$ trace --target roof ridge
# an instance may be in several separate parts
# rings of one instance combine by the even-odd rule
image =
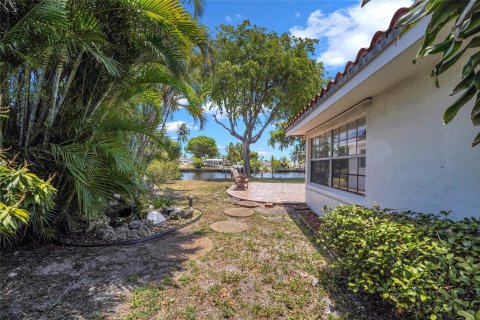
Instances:
[[[375,48],[383,39],[387,38],[388,34],[393,30],[398,27],[397,22],[410,8],[406,7],[402,7],[397,10],[394,14],[392,18],[388,28],[384,31],[378,31],[373,35],[372,39],[368,48],[360,48],[354,61],[348,61],[346,64],[343,72],[338,72],[333,80],[329,81],[326,87],[323,87],[320,92],[314,98],[310,100],[302,110],[287,123],[286,130],[290,127],[308,110],[323,96],[349,72],[353,67],[359,63],[361,59]]]

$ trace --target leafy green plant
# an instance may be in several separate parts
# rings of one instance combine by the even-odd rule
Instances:
[[[159,198],[155,198],[152,202],[154,209],[159,209],[167,207],[170,207],[174,204],[174,200],[170,198],[160,197]]]
[[[407,212],[393,213],[388,210],[377,208],[368,209],[356,206],[340,206],[322,218],[323,223],[319,228],[320,242],[323,246],[333,249],[336,255],[334,265],[348,280],[348,287],[355,292],[359,291],[377,295],[394,305],[398,313],[405,314],[417,319],[458,318],[474,319],[479,317],[480,295],[480,253],[479,220],[472,218],[456,222],[447,219],[448,213],[442,215],[429,215]]]
[[[142,189],[141,178],[149,161],[166,152],[169,159],[178,157],[181,147],[166,138],[165,127],[174,112],[183,107],[201,126],[203,122],[202,105],[203,94],[199,85],[201,75],[208,70],[208,32],[185,6],[193,5],[196,15],[202,12],[202,1],[156,0],[38,0],[33,1],[10,1],[14,7],[0,5],[0,124],[0,149],[5,149],[9,158],[17,157],[19,163],[27,163],[29,169],[40,177],[54,177],[51,182],[58,190],[53,211],[49,210],[47,215],[30,214],[29,233],[36,226],[51,226],[63,230],[71,230],[77,223],[97,218],[109,213],[109,203],[115,193],[129,200],[138,197]],[[182,106],[180,102],[185,99],[189,102]],[[8,216],[14,216],[10,208]],[[23,212],[17,211],[19,219]],[[34,220],[41,217],[44,222]]]
[[[177,161],[166,161],[152,160],[147,167],[147,174],[150,180],[155,184],[159,184],[168,182],[174,180],[180,179],[181,175]]]
[[[203,165],[203,160],[199,158],[195,157],[192,159],[192,163],[195,168],[200,169]]]
[[[53,208],[53,200],[56,193],[55,189],[50,183],[50,179],[45,181],[29,171],[25,165],[17,167],[10,163],[0,161],[0,202],[0,247],[10,244],[19,239],[22,235],[22,231],[30,227],[40,236],[48,236],[46,230],[48,226],[47,212]]]

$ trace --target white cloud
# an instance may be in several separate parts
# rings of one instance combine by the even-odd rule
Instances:
[[[198,130],[199,128],[199,126],[193,123],[188,123],[184,121],[178,120],[180,121],[174,121],[168,122],[165,124],[166,132],[171,134],[172,133],[176,133],[178,129],[179,126],[183,124],[186,124],[188,129],[193,130]]]
[[[177,131],[179,126],[187,122],[183,121],[173,121],[171,122],[167,122],[165,126],[167,132],[170,133],[175,132]]]
[[[225,20],[229,23],[233,23],[232,22],[241,20],[243,17],[243,15],[241,14],[237,14],[234,16],[233,17],[229,15],[225,16]]]
[[[295,18],[299,18],[301,15],[301,13],[299,12],[295,12],[294,15]]]
[[[182,106],[188,106],[189,104],[188,100],[186,98],[182,98],[178,100],[178,104]]]
[[[218,106],[214,105],[213,104],[211,101],[207,101],[203,107],[204,113],[215,115],[216,115],[217,119],[221,119],[226,117],[226,115],[225,114],[221,114],[219,109]]]
[[[306,27],[295,26],[290,29],[290,33],[297,37],[319,39],[321,45],[325,44],[327,49],[318,56],[318,61],[324,62],[326,66],[337,67],[344,65],[349,60],[353,60],[360,48],[369,46],[372,37],[376,31],[387,29],[392,18],[397,9],[410,6],[413,2],[412,0],[377,0],[361,8],[359,1],[356,5],[340,9],[328,14],[324,14],[321,10],[317,10],[311,13],[307,20]]]

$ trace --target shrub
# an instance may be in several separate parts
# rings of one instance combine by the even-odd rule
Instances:
[[[444,216],[419,214],[409,212],[393,213],[388,210],[377,208],[368,209],[355,206],[339,206],[332,212],[328,213],[322,218],[323,222],[319,230],[320,243],[330,248],[335,252],[334,267],[348,278],[349,289],[378,295],[394,305],[398,313],[405,314],[418,319],[457,318],[480,319],[480,253],[479,220],[472,218],[456,222],[447,219],[448,212],[444,212]]]
[[[30,173],[26,166],[21,166],[17,167],[10,163],[0,161],[0,247],[12,244],[26,235],[30,235],[42,237],[49,237],[48,211],[53,208],[53,199],[56,193],[55,188],[50,184],[50,180],[44,181],[34,174]]]
[[[203,162],[202,159],[194,157],[192,160],[192,163],[195,168],[199,169],[203,166]]]
[[[152,160],[147,167],[147,174],[150,180],[155,184],[165,183],[169,181],[176,180],[180,179],[181,175],[178,163],[174,161],[166,161]]]
[[[155,210],[156,209],[161,209],[165,207],[170,207],[174,204],[174,200],[170,198],[160,197],[153,199],[152,204]]]

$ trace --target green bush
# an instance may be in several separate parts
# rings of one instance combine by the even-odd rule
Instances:
[[[49,234],[48,211],[53,208],[53,199],[56,193],[55,188],[50,184],[50,180],[45,181],[30,172],[26,166],[15,166],[0,159],[0,247],[8,245],[18,241],[27,234],[40,237],[48,237]]]
[[[203,166],[203,162],[202,159],[194,157],[192,160],[192,163],[195,168],[199,169]]]
[[[156,198],[154,198],[152,202],[153,207],[158,210],[166,207],[170,207],[174,204],[174,200],[170,198],[160,197]]]
[[[152,183],[156,184],[165,183],[173,180],[177,180],[181,178],[181,174],[180,172],[178,163],[174,161],[166,161],[152,160],[147,167],[147,174]]]
[[[471,320],[480,319],[480,262],[480,252],[479,219],[471,218],[456,222],[447,219],[448,212],[443,212],[444,216],[419,214],[409,212],[393,213],[388,210],[377,208],[368,209],[356,206],[339,206],[332,212],[328,213],[322,218],[323,222],[319,230],[320,244],[334,250],[336,256],[332,266],[348,279],[349,289],[378,295],[395,306],[397,312],[418,319],[463,318]]]

